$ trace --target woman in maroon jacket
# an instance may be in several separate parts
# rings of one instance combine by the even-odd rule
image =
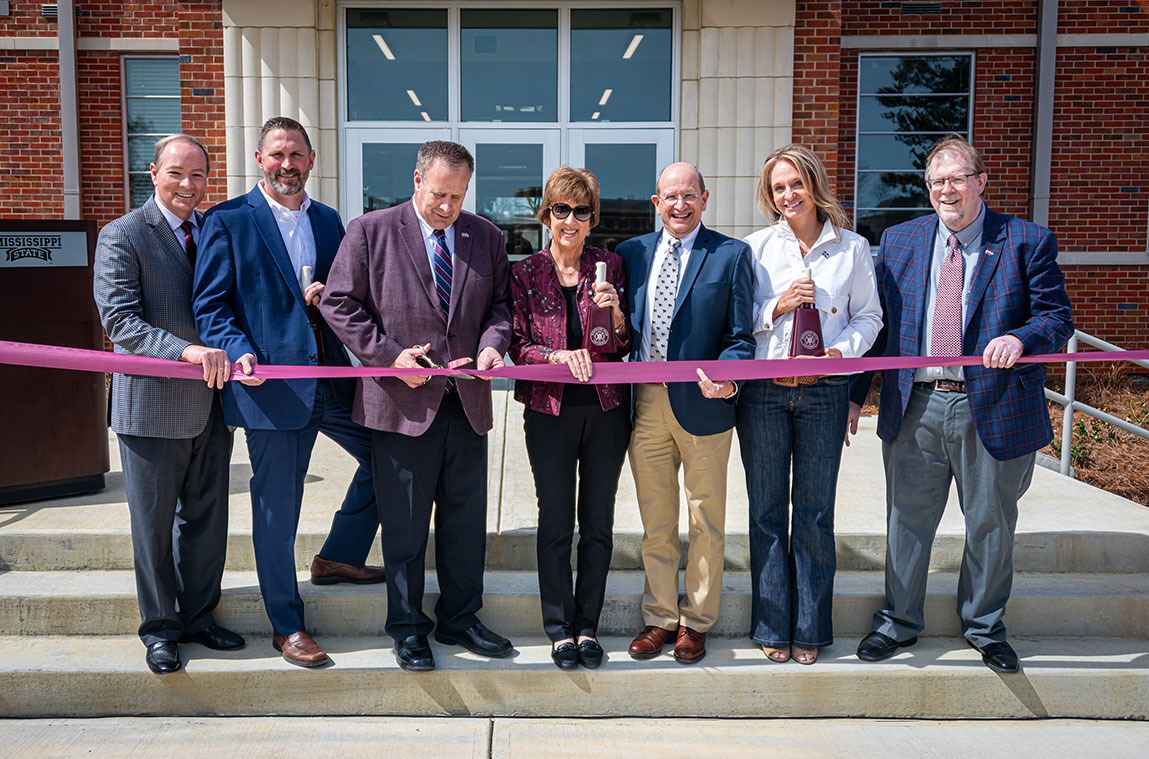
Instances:
[[[515,364],[566,363],[576,383],[516,382],[515,398],[523,403],[526,445],[536,485],[539,508],[537,543],[540,596],[545,632],[553,643],[552,658],[560,669],[599,666],[604,656],[596,636],[613,545],[612,537],[615,493],[630,435],[629,386],[586,383],[593,374],[593,361],[621,361],[631,347],[625,321],[625,273],[620,256],[583,244],[588,233],[599,220],[599,184],[592,171],[563,166],[548,177],[538,218],[551,231],[551,242],[544,249],[514,265],[511,271],[513,335],[509,353]],[[608,308],[614,331],[615,352],[593,354],[583,347],[589,309]],[[579,526],[577,584],[571,581],[570,556],[576,512]],[[595,269],[598,262],[606,262],[607,283],[595,286]],[[579,477],[576,503],[576,468]]]

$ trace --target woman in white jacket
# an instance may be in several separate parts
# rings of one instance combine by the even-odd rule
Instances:
[[[815,663],[819,649],[832,643],[832,603],[835,568],[834,515],[835,492],[848,415],[848,375],[817,375],[819,360],[811,359],[809,376],[746,382],[739,395],[737,428],[747,481],[750,516],[749,536],[753,590],[750,636],[773,662]],[[883,324],[868,241],[848,229],[850,219],[830,191],[825,169],[812,151],[798,144],[776,150],[765,162],[758,187],[758,202],[771,224],[745,238],[754,254],[756,359],[789,358],[795,308],[805,303],[815,304],[820,317],[826,358],[859,357],[870,348]]]

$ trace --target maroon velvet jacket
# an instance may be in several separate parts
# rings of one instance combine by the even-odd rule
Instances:
[[[510,284],[512,304],[513,332],[509,354],[515,364],[546,363],[548,355],[553,351],[566,348],[566,304],[548,247],[513,265]],[[622,259],[616,254],[585,245],[580,262],[577,290],[580,319],[585,329],[588,308],[592,302],[595,264],[600,261],[607,262],[607,279],[618,291],[621,311],[627,313],[626,277]],[[515,398],[533,410],[555,415],[560,413],[563,383],[551,383],[517,380],[515,386]],[[602,409],[607,411],[629,402],[629,385],[599,384],[596,387]],[[631,341],[629,335],[614,354],[591,354],[593,359],[600,361],[621,361],[630,351]]]

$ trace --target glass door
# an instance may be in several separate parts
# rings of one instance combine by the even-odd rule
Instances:
[[[452,137],[450,128],[432,129],[379,129],[353,128],[346,130],[345,185],[348,191],[341,195],[340,213],[345,223],[364,213],[398,205],[410,199],[413,193],[413,177],[418,149],[425,141],[439,139],[448,140]]]
[[[576,167],[586,167],[595,173],[600,183],[601,220],[588,236],[588,244],[612,251],[621,241],[656,230],[657,218],[650,198],[654,193],[659,171],[673,161],[674,130],[642,129],[608,129],[590,130],[580,129],[569,131],[569,164]]]
[[[463,208],[484,217],[505,231],[507,253],[513,263],[540,249],[545,242],[542,225],[536,220],[545,180],[559,164],[559,131],[555,129],[503,129],[482,128],[459,130],[459,142],[470,150],[475,160],[475,172]]]

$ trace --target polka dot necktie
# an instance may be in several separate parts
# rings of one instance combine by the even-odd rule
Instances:
[[[667,350],[669,334],[677,292],[679,273],[681,240],[672,239],[663,260],[655,287],[651,328],[650,361],[665,361],[667,357]]]
[[[962,293],[964,278],[964,261],[957,236],[951,234],[948,240],[949,248],[941,267],[933,317],[930,356],[960,356],[962,347],[961,323],[962,309]]]

